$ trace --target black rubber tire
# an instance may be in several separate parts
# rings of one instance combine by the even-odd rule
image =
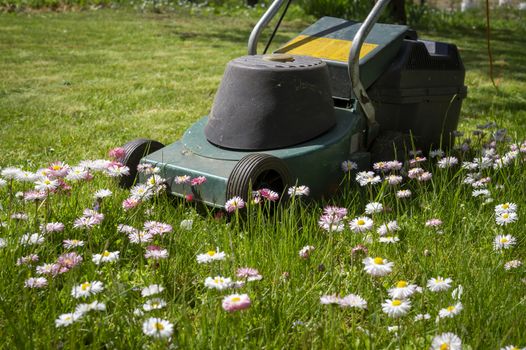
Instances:
[[[406,158],[407,151],[411,149],[410,135],[395,131],[382,131],[376,138],[369,149],[371,153],[371,161],[374,162],[397,160],[402,161]]]
[[[158,150],[165,147],[162,143],[154,140],[144,139],[136,139],[129,142],[122,146],[125,150],[125,156],[123,164],[129,168],[130,175],[125,176],[121,177],[119,185],[124,188],[129,188],[133,186],[136,180],[137,174],[137,166],[139,165],[141,158]]]
[[[249,191],[264,188],[270,189],[280,194],[282,194],[288,185],[292,185],[292,178],[289,170],[284,161],[279,158],[267,154],[259,153],[254,153],[243,157],[235,166],[227,182],[226,197],[229,199],[237,195],[246,201],[249,197]]]

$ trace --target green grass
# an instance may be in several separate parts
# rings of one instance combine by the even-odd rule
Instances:
[[[390,246],[378,242],[375,233],[371,244],[362,233],[327,234],[317,226],[324,203],[287,202],[272,216],[259,206],[241,219],[213,218],[213,213],[198,215],[192,206],[160,196],[126,213],[120,205],[129,193],[116,187],[116,181],[98,173],[92,182],[74,184],[71,195],[54,194],[39,207],[15,198],[14,193],[31,189],[33,184],[17,183],[0,188],[0,237],[8,242],[0,251],[0,348],[119,348],[285,348],[426,349],[436,334],[454,331],[471,349],[493,349],[513,343],[526,347],[524,291],[526,268],[504,271],[503,264],[512,259],[526,260],[524,229],[526,187],[524,154],[511,165],[499,170],[484,170],[482,175],[491,177],[492,204],[471,196],[471,187],[461,183],[467,173],[457,168],[444,171],[427,162],[423,166],[434,173],[431,183],[408,181],[402,186],[414,192],[410,200],[397,200],[391,187],[378,186],[369,191],[358,188],[351,178],[342,184],[343,194],[331,203],[348,209],[348,220],[363,214],[367,202],[377,200],[390,210],[372,216],[376,224],[398,219],[400,242]],[[225,64],[230,59],[244,54],[247,36],[257,18],[244,10],[237,17],[217,16],[205,10],[180,9],[181,13],[157,14],[105,10],[67,13],[37,12],[0,14],[0,166],[16,165],[34,171],[58,159],[74,164],[83,159],[105,157],[108,149],[141,136],[169,143],[180,138],[185,129],[209,110]],[[499,92],[494,90],[488,78],[482,28],[453,27],[449,30],[419,32],[420,36],[458,43],[466,65],[469,94],[463,105],[460,128],[472,130],[479,123],[494,121],[507,128],[517,141],[526,137],[526,59],[521,48],[526,31],[520,22],[509,22],[510,31],[500,23],[493,35]],[[17,259],[32,253],[40,255],[38,265],[56,260],[64,251],[62,240],[70,238],[84,239],[87,245],[77,250],[85,259],[81,265],[49,281],[49,286],[41,291],[22,288],[27,277],[36,276],[34,266],[16,266]],[[387,297],[387,290],[400,278],[425,287],[427,280],[438,275],[453,278],[453,288],[443,293],[424,292],[412,298],[412,311],[398,321],[388,318],[379,306]],[[221,309],[221,299],[229,292],[210,291],[203,286],[205,277],[220,275],[232,277],[240,266],[256,267],[264,278],[239,290],[252,298],[252,306],[246,311],[230,314]],[[169,250],[170,258],[155,263],[144,258],[145,245],[134,245],[116,228],[119,223],[141,228],[147,219],[171,223],[175,231],[155,239],[155,243]],[[79,301],[71,297],[71,288],[85,281],[103,280],[106,290],[90,299],[105,302],[108,310],[90,314],[67,328],[56,328],[54,323],[60,314],[72,312]],[[74,220],[82,215],[83,208],[93,207],[93,192],[109,187],[115,194],[104,200],[100,211],[106,215],[101,225],[89,231],[72,228]],[[376,280],[364,273],[361,260],[350,253],[357,244],[366,244],[370,256],[383,256],[396,264],[391,274]],[[357,311],[319,305],[321,294],[361,294],[368,302],[368,310]],[[167,307],[138,316],[133,313],[146,301],[137,290],[152,283],[162,284]],[[156,341],[142,334],[142,323],[152,315],[174,323],[173,339]],[[66,227],[63,233],[48,234],[42,246],[23,246],[18,243],[22,234],[37,232],[40,222],[63,222]],[[495,225],[494,205],[508,201],[518,203],[518,222],[502,227]],[[438,311],[454,302],[450,291],[462,284],[464,309],[457,317],[434,323]],[[196,264],[196,255],[217,248],[229,254],[227,260],[205,265]],[[513,234],[518,242],[513,249],[496,253],[491,246],[496,234]],[[97,267],[90,258],[106,249],[121,252],[119,261]],[[304,27],[305,21],[288,22],[276,41],[282,43]],[[433,216],[444,220],[441,236],[423,225]],[[297,253],[305,244],[317,247],[309,260],[301,260]],[[414,315],[423,312],[433,315],[430,321],[413,322]],[[14,212],[27,212],[29,220],[21,222],[10,217]],[[178,226],[183,219],[195,220],[190,232]],[[386,328],[400,325],[400,338]],[[457,155],[469,161],[474,153]],[[507,151],[505,144],[498,148],[500,155]]]

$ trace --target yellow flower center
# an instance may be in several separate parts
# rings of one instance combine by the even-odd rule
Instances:
[[[151,306],[154,307],[158,307],[160,305],[159,302],[155,301],[151,303]]]
[[[360,226],[365,224],[365,221],[363,219],[359,219],[357,222],[358,226],[359,224]]]
[[[509,208],[509,204],[507,203],[506,203],[502,205],[503,210],[504,209],[508,209]]]
[[[396,285],[397,288],[402,288],[407,287],[407,282],[402,280],[400,281],[398,281]]]
[[[106,251],[104,251],[103,256],[106,257],[110,256],[110,252]]]
[[[443,343],[442,345],[441,343],[440,350],[449,350],[450,348],[449,344],[445,343]]]
[[[72,244],[78,244],[79,242],[79,240],[74,239],[70,242],[72,242]]]
[[[448,308],[447,306],[447,310],[450,312],[451,312],[456,308],[453,306],[449,306]]]
[[[43,181],[45,182],[44,183],[47,185],[48,185],[52,182],[48,179],[47,179]]]
[[[224,281],[223,278],[219,278],[217,276],[214,280],[215,283],[222,283]]]
[[[445,281],[444,280],[442,277],[438,277],[437,279],[436,277],[436,282],[440,283]]]
[[[233,302],[239,302],[241,299],[238,297],[232,297],[231,300]]]
[[[216,252],[214,251],[209,251],[206,253],[210,256],[214,256]]]
[[[55,165],[51,168],[56,171],[61,169],[61,166],[57,165]]]
[[[383,258],[379,257],[375,257],[377,258],[374,258],[374,263],[378,265],[383,265]]]
[[[86,283],[81,284],[81,289],[84,291],[88,289],[91,285],[89,282],[84,282]]]
[[[505,213],[501,216],[505,219],[508,219],[509,218],[509,214],[507,213]]]
[[[165,330],[163,329],[165,328],[164,325],[162,323],[156,322],[154,325],[155,329],[159,331]]]
[[[506,238],[504,237],[500,239],[500,242],[503,243],[507,243],[509,240]]]
[[[392,306],[400,306],[402,302],[400,300],[396,299],[392,301]]]

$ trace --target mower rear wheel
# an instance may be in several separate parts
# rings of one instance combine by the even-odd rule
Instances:
[[[266,188],[281,194],[285,190],[288,185],[292,184],[292,180],[290,172],[284,161],[276,157],[267,154],[259,153],[255,153],[243,157],[235,166],[227,182],[227,189],[226,193],[227,199],[238,196],[245,200],[249,199],[250,195],[249,191],[254,191],[259,189]]]
[[[125,149],[125,156],[123,164],[129,168],[129,172],[130,174],[121,178],[119,185],[124,188],[130,188],[135,183],[137,175],[137,166],[139,165],[141,158],[150,154],[166,146],[161,143],[155,140],[143,139],[136,139],[129,142],[122,147]]]

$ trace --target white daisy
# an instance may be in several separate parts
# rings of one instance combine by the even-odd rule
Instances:
[[[511,223],[515,222],[518,218],[517,214],[514,212],[501,212],[503,213],[496,214],[496,221],[497,225],[504,226],[510,223]]]
[[[513,212],[516,212],[517,206],[515,203],[507,202],[506,203],[500,204],[495,206],[495,213],[497,214]]]
[[[446,308],[441,309],[439,312],[439,318],[451,318],[460,313],[463,308],[463,306],[461,302],[459,302],[454,305],[449,306]]]
[[[161,285],[156,284],[152,284],[142,289],[141,292],[142,297],[146,297],[157,294],[161,293],[164,289]]]
[[[371,202],[367,204],[365,208],[365,213],[371,215],[371,214],[380,213],[383,211],[383,206],[381,203],[377,202]]]
[[[522,266],[522,262],[519,260],[513,260],[506,262],[504,266],[505,269],[508,270],[514,269],[519,267]]]
[[[86,282],[74,287],[72,291],[72,296],[76,298],[87,297],[91,295],[97,294],[104,290],[103,283],[99,281],[95,281],[91,282],[86,281]]]
[[[359,217],[352,220],[349,224],[350,229],[354,232],[365,232],[369,230],[373,227],[373,220],[368,217],[362,216],[364,217]]]
[[[391,299],[387,299],[382,305],[382,309],[384,313],[386,313],[389,317],[396,318],[406,315],[411,307],[411,304],[409,300]]]
[[[26,246],[31,245],[39,245],[43,243],[45,239],[43,235],[38,233],[33,233],[35,234],[25,234],[21,236],[20,241],[21,244]]]
[[[77,305],[75,309],[75,313],[83,315],[91,311],[104,311],[106,310],[106,306],[105,304],[98,301],[94,301],[91,303],[82,303]]]
[[[377,229],[377,233],[381,236],[386,235],[386,234],[395,232],[400,230],[400,228],[396,220],[392,220],[394,221],[390,221],[387,223],[381,224]]]
[[[162,318],[157,318],[153,317],[146,320],[143,324],[143,334],[157,338],[167,338],[171,336],[173,332],[173,324],[166,320],[160,319]]]
[[[217,276],[213,278],[208,276],[205,280],[204,285],[210,289],[214,289],[223,290],[231,287],[232,282],[230,278],[228,278],[220,276]]]
[[[398,198],[409,198],[412,194],[412,192],[408,189],[404,189],[406,190],[401,190],[397,191],[396,196]]]
[[[359,172],[356,176],[356,181],[362,186],[378,184],[381,180],[380,176],[376,175],[374,172],[370,171],[362,171],[364,172]]]
[[[383,243],[392,244],[399,242],[401,240],[397,237],[399,236],[391,235],[387,235],[379,238],[379,242]]]
[[[338,304],[343,308],[348,307],[352,308],[365,309],[367,308],[367,301],[360,296],[354,294],[350,294],[340,299],[339,298]]]
[[[166,302],[163,299],[159,298],[152,298],[154,299],[147,300],[145,304],[143,304],[143,310],[146,311],[150,311],[163,308],[166,306]]]
[[[80,314],[73,312],[75,313],[67,313],[60,315],[59,315],[58,319],[55,320],[55,325],[57,328],[60,327],[65,327],[70,325],[79,320],[83,315],[84,314]]]
[[[373,276],[384,276],[391,273],[394,263],[380,257],[373,258],[367,257],[362,261],[364,265],[364,270],[369,274]]]
[[[428,313],[424,314],[418,314],[414,317],[414,321],[427,320],[429,320],[431,318],[430,314],[426,314]]]
[[[339,304],[341,299],[336,295],[322,295],[320,298],[320,302],[322,305]]]
[[[111,191],[108,189],[102,189],[95,192],[94,197],[96,199],[102,199],[108,197],[112,195],[112,191]]]
[[[193,225],[193,220],[189,219],[184,219],[186,220],[182,220],[180,224],[180,228],[186,230],[191,230]]]
[[[293,186],[289,188],[288,189],[288,194],[293,197],[296,196],[308,196],[310,193],[310,188],[306,186],[302,185],[298,186]]]
[[[408,284],[408,282],[403,280],[401,280],[397,282],[395,287],[388,290],[388,293],[391,298],[396,299],[406,299],[412,296],[416,291],[417,285],[413,284]]]
[[[450,288],[451,287],[452,279],[450,278],[445,278],[438,276],[437,278],[433,278],[429,279],[427,283],[427,287],[433,292],[437,292],[444,291]]]
[[[508,249],[512,247],[516,244],[516,238],[509,234],[507,235],[497,235],[494,240],[493,244],[494,248],[494,250],[497,250]]]
[[[78,247],[84,246],[84,241],[75,239],[69,239],[63,241],[63,247],[66,249],[70,249]]]
[[[52,191],[56,189],[59,185],[59,181],[54,179],[51,179],[47,177],[45,177],[45,178],[35,181],[35,189],[38,191]]]
[[[520,348],[514,345],[509,345],[504,347],[503,347],[499,350],[526,350],[526,347]]]
[[[92,260],[96,265],[100,265],[101,263],[110,262],[114,262],[118,260],[120,252],[118,251],[110,252],[106,250],[101,254],[94,254],[92,258]]]
[[[460,338],[453,333],[449,332],[447,333],[443,333],[434,337],[431,346],[431,350],[462,350],[462,342]]]
[[[197,255],[197,262],[201,264],[202,263],[208,263],[214,261],[220,261],[225,259],[227,255],[223,252],[218,251],[220,250],[213,251],[211,250],[206,253]]]

